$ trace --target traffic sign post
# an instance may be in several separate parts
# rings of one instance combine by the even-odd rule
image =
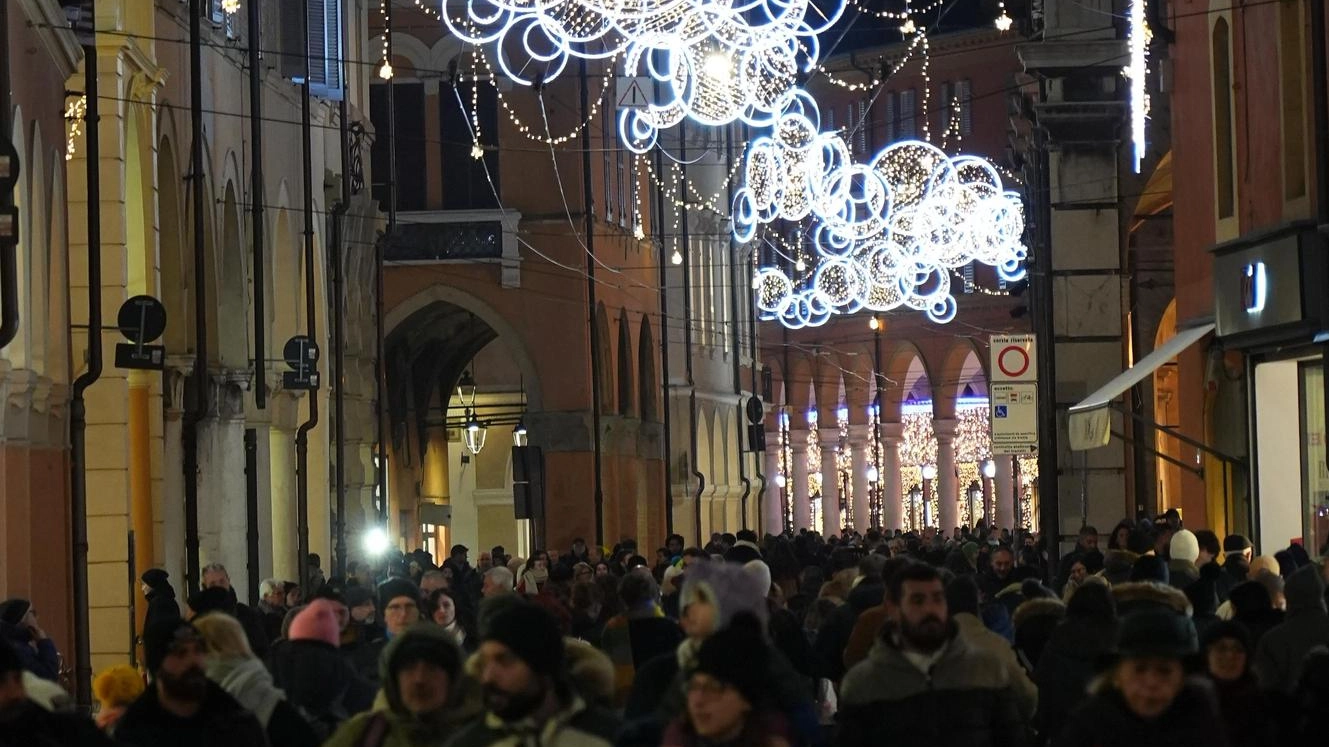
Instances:
[[[123,303],[117,314],[117,326],[122,335],[132,342],[116,344],[116,368],[136,370],[163,370],[165,354],[164,346],[148,344],[160,338],[166,329],[167,317],[164,305],[157,298],[147,295],[138,295],[130,298]]]
[[[282,350],[285,363],[293,370],[283,373],[283,388],[290,390],[315,390],[319,388],[319,374],[317,369],[320,353],[318,345],[309,336],[297,335],[289,339]]]
[[[993,455],[1028,455],[1038,452],[1038,397],[1036,336],[1031,334],[1019,335],[993,335],[990,340],[990,428],[991,450]]]

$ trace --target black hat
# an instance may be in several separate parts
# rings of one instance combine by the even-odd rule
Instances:
[[[384,652],[384,656],[388,675],[395,681],[397,674],[405,667],[420,660],[434,665],[447,672],[450,679],[456,679],[462,668],[462,654],[458,648],[440,627],[429,625],[420,625],[409,628],[393,641],[394,645]]]
[[[1252,543],[1246,536],[1239,534],[1227,535],[1223,542],[1223,551],[1226,553],[1240,553],[1248,549],[1254,548]]]
[[[455,556],[461,554],[465,554],[469,552],[469,548],[461,544],[453,545],[450,551],[450,556]]]
[[[418,586],[409,579],[394,577],[381,582],[377,588],[379,609],[385,611],[393,598],[407,597],[417,602],[420,600],[420,592]]]
[[[1193,622],[1185,615],[1171,610],[1150,609],[1128,614],[1121,619],[1116,653],[1120,657],[1157,657],[1183,659],[1198,652],[1197,634]]]
[[[178,643],[193,640],[202,640],[201,636],[191,624],[179,618],[170,618],[156,621],[146,627],[142,637],[145,655],[145,666],[150,674],[155,674],[173,647]]]
[[[1227,639],[1232,639],[1241,644],[1248,654],[1253,654],[1253,641],[1250,631],[1243,623],[1233,620],[1224,620],[1215,623],[1207,628],[1201,639],[1201,648],[1205,649],[1220,640]]]
[[[737,689],[751,705],[757,706],[761,704],[769,687],[768,665],[769,655],[761,630],[761,624],[756,617],[748,613],[738,613],[727,627],[708,638],[701,646],[693,673],[704,673]]]
[[[150,587],[155,589],[168,584],[169,575],[167,571],[159,568],[151,568],[143,573],[141,577],[141,581]]]
[[[372,591],[365,586],[348,586],[344,593],[344,600],[347,607],[352,609],[374,601],[374,595]]]
[[[210,612],[219,611],[234,616],[236,608],[236,601],[229,590],[219,587],[211,587],[196,592],[190,595],[187,601],[189,608],[197,615],[202,615]]]
[[[504,605],[487,616],[481,639],[502,644],[527,663],[536,674],[553,676],[557,674],[563,662],[563,643],[558,624],[549,612],[533,603],[522,601]]]
[[[1165,561],[1161,557],[1150,555],[1140,556],[1135,562],[1130,575],[1130,581],[1148,581],[1163,584],[1168,584],[1170,579],[1169,569]]]
[[[17,626],[26,615],[31,607],[31,603],[27,599],[15,598],[6,601],[0,604],[0,621],[13,626]]]

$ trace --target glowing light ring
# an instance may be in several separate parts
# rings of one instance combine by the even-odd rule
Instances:
[[[742,186],[737,190],[731,216],[737,240],[752,241],[762,226],[777,219],[814,221],[808,236],[815,265],[795,279],[779,267],[761,267],[754,279],[760,316],[797,328],[822,325],[834,315],[907,309],[924,312],[935,323],[953,321],[958,307],[950,288],[953,270],[974,262],[990,265],[1008,282],[1023,278],[1027,250],[1021,242],[1025,223],[1019,195],[1004,188],[997,170],[987,160],[971,155],[950,156],[930,144],[911,140],[893,144],[865,163],[855,163],[839,134],[809,131],[810,121],[801,109],[784,114],[769,135],[754,139],[745,157]]]
[[[619,118],[621,138],[630,149],[643,154],[656,142],[658,131],[690,118],[704,125],[722,126],[739,121],[761,128],[772,125],[791,104],[798,73],[814,71],[821,51],[817,36],[841,18],[845,4],[838,0],[824,13],[809,0],[541,0],[469,0],[456,4],[443,4],[441,17],[452,35],[477,45],[496,45],[501,72],[519,85],[544,83],[562,74],[571,58],[602,59],[625,52],[624,75],[643,74],[662,84],[645,93],[651,100],[645,109]]]

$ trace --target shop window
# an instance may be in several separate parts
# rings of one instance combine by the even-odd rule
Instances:
[[[1220,220],[1233,217],[1235,206],[1235,160],[1233,150],[1233,124],[1230,34],[1227,19],[1219,18],[1214,24],[1212,35],[1213,114],[1215,142],[1215,180],[1217,191],[1217,216]]]
[[[1306,196],[1306,110],[1304,96],[1305,83],[1304,72],[1302,2],[1280,2],[1280,51],[1284,186],[1285,199],[1291,200]]]

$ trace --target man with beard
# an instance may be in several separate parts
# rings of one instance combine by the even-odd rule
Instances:
[[[145,630],[143,638],[147,669],[153,680],[152,684],[126,711],[115,728],[114,736],[118,742],[135,747],[261,747],[268,744],[264,730],[256,719],[219,686],[208,679],[205,673],[205,644],[198,632],[188,623],[181,620],[158,621]]]
[[[515,747],[537,743],[543,747],[609,747],[619,726],[618,719],[606,710],[587,704],[568,684],[564,663],[563,641],[552,616],[542,608],[522,599],[502,605],[492,613],[481,632],[482,641],[478,652],[480,677],[487,713],[483,719],[472,724],[456,736],[448,747]]]
[[[891,619],[866,659],[849,670],[840,688],[839,707],[840,728],[835,744],[849,747],[881,744],[882,735],[890,734],[892,744],[915,744],[936,747],[1021,747],[1027,739],[1006,667],[994,654],[967,646],[949,614],[942,577],[934,567],[915,563],[895,573],[886,586]]]

